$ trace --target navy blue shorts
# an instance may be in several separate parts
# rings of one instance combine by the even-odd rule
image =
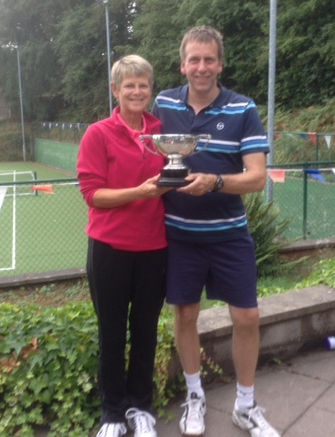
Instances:
[[[257,307],[257,273],[254,246],[254,242],[251,236],[245,236],[239,239],[212,244],[199,244],[169,240],[168,257],[167,294],[166,299],[168,303],[178,305],[190,304],[200,302],[202,291],[205,286],[208,299],[222,300],[233,306],[244,308]]]

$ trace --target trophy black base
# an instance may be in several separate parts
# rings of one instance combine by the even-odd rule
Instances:
[[[187,167],[182,169],[163,169],[161,173],[160,179],[158,180],[157,185],[161,187],[180,187],[188,185],[189,182],[184,179],[188,175],[189,171]]]

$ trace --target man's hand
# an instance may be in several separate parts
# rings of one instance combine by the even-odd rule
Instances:
[[[214,174],[198,173],[190,173],[184,180],[191,182],[185,186],[178,189],[177,191],[187,194],[195,196],[201,196],[213,190],[217,177],[218,176]]]

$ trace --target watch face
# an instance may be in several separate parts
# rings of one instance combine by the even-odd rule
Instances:
[[[221,191],[222,188],[224,184],[224,182],[221,176],[222,175],[218,175],[214,188],[214,190],[212,191],[216,192]]]

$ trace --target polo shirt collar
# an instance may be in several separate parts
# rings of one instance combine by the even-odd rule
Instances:
[[[228,92],[227,88],[226,88],[220,83],[219,82],[220,92],[216,98],[208,107],[221,107],[227,104]],[[181,87],[180,95],[181,99],[181,100],[187,103],[187,99],[189,90],[189,85],[187,84]]]

